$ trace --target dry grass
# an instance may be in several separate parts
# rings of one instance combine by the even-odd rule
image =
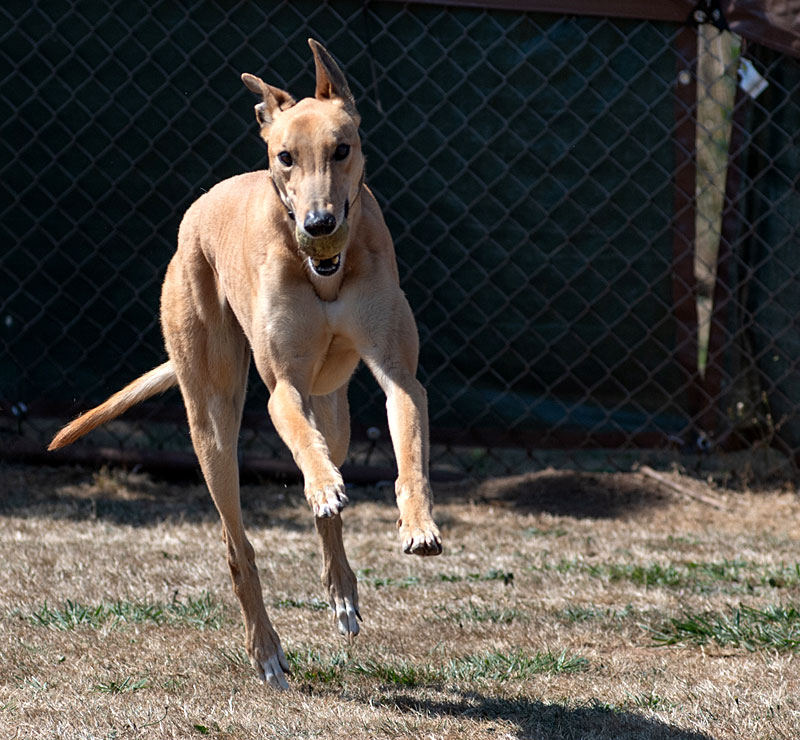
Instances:
[[[293,664],[292,691],[272,694],[255,677],[241,650],[242,629],[228,580],[216,516],[201,486],[172,486],[135,475],[24,468],[0,466],[0,554],[5,565],[0,585],[0,738],[330,738],[690,738],[796,738],[800,733],[800,685],[797,651],[800,599],[800,502],[792,492],[713,493],[725,502],[725,511],[682,498],[644,477],[547,473],[437,491],[437,513],[447,545],[442,558],[422,560],[401,555],[394,526],[395,512],[389,488],[353,490],[345,521],[346,543],[353,568],[359,570],[364,630],[352,647],[336,636],[317,578],[319,562],[311,519],[298,488],[272,484],[243,489],[245,515],[261,569],[265,601]]]

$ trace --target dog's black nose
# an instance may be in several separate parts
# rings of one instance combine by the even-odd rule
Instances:
[[[304,227],[307,233],[313,237],[329,235],[336,229],[336,219],[333,214],[326,211],[310,211],[307,215],[304,221]]]

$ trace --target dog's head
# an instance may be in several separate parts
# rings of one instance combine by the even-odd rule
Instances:
[[[247,88],[263,98],[255,107],[261,135],[267,145],[269,168],[278,193],[289,214],[295,221],[295,234],[299,248],[308,258],[311,269],[319,276],[331,276],[339,271],[348,241],[348,216],[351,205],[357,200],[363,183],[364,162],[358,130],[360,119],[353,97],[343,73],[324,47],[316,41],[309,39],[316,66],[316,96],[297,102],[289,93],[265,83],[255,75],[243,74],[242,79]]]

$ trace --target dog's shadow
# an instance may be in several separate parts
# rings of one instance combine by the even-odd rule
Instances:
[[[571,707],[556,703],[550,704],[527,698],[497,698],[474,692],[462,692],[452,700],[418,699],[402,693],[386,696],[382,702],[386,707],[405,713],[443,718],[468,719],[485,723],[500,722],[513,725],[510,729],[513,737],[522,740],[579,740],[583,737],[612,740],[638,740],[643,737],[652,740],[713,740],[711,735],[690,731],[605,704],[599,701],[585,706]],[[504,728],[498,727],[494,731],[502,738]]]

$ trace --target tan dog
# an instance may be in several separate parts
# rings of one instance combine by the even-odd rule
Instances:
[[[240,175],[220,183],[190,206],[180,225],[177,252],[169,264],[162,290],[161,319],[169,359],[58,432],[49,449],[62,447],[141,401],[179,384],[188,417],[193,444],[209,489],[221,517],[233,587],[242,607],[248,655],[262,677],[275,687],[285,688],[288,665],[278,637],[266,614],[252,548],[244,532],[239,495],[237,444],[251,350],[258,370],[270,393],[269,414],[304,476],[305,494],[314,514],[323,554],[322,580],[342,634],[352,638],[360,629],[356,580],[343,550],[341,511],[348,501],[339,467],[346,457],[350,435],[347,384],[360,359],[365,362],[386,394],[388,421],[398,466],[396,489],[403,552],[430,556],[441,552],[441,538],[432,517],[432,499],[428,476],[428,430],[426,393],[417,380],[418,338],[412,314],[399,285],[394,246],[375,199],[364,183],[364,160],[358,134],[359,116],[345,77],[324,47],[309,39],[316,63],[316,96],[299,101],[250,74],[241,75],[246,87],[263,98],[255,110],[268,151],[269,170]]]

